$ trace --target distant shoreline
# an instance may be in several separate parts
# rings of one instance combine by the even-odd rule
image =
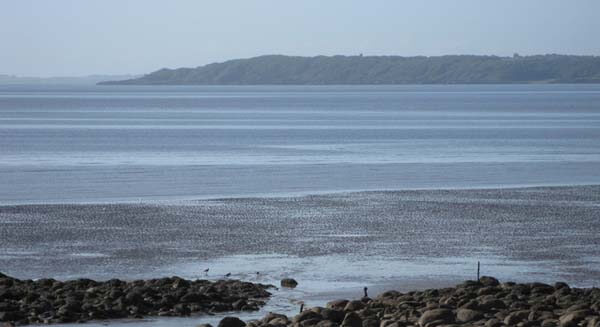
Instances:
[[[326,56],[304,57],[277,55],[269,55],[210,64],[194,68],[162,69],[137,78],[99,82],[98,85],[378,85],[437,84],[552,84],[563,83],[586,84],[600,83],[600,57],[594,56],[553,55],[514,56],[510,57],[466,55],[455,55],[424,57],[378,56]]]

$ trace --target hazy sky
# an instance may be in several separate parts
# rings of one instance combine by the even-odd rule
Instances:
[[[217,1],[91,0],[0,0],[0,73],[33,76],[55,76],[100,74],[145,73],[165,67],[194,67],[217,61],[268,54],[281,54],[310,56],[339,54],[392,55],[492,54],[500,55],[554,53],[600,55],[600,0],[413,0],[366,1],[340,0],[221,0]]]

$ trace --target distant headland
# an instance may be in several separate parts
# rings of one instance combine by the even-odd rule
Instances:
[[[340,85],[363,84],[496,84],[519,83],[600,83],[600,56],[548,55],[520,56],[516,54],[511,57],[464,55],[452,55],[428,57],[422,56],[411,57],[391,56],[328,56],[302,57],[278,55],[268,55],[245,59],[239,59],[192,68],[162,69],[137,78],[123,80],[99,82],[103,85],[301,85]]]

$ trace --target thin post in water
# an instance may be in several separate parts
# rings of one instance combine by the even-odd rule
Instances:
[[[477,265],[477,280],[481,279],[480,278],[480,263],[478,260]]]

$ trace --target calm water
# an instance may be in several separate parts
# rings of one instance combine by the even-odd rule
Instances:
[[[595,184],[600,183],[600,85],[492,85],[488,86],[326,86],[304,87],[282,86],[230,87],[134,87],[130,86],[54,88],[0,87],[0,203],[101,202],[311,193],[336,191],[427,188],[455,188]]]

